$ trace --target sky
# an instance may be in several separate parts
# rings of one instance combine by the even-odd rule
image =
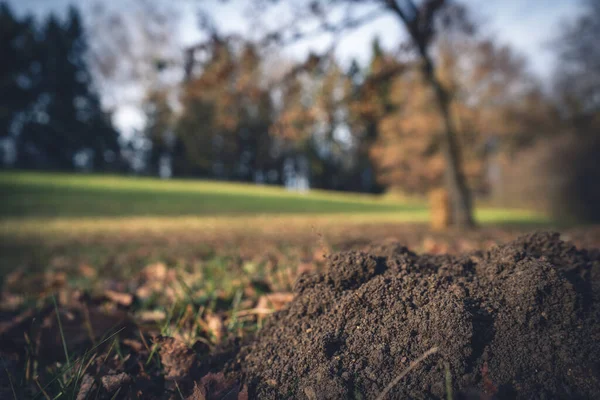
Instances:
[[[531,70],[544,82],[548,80],[552,73],[555,61],[548,44],[559,34],[562,23],[571,20],[581,13],[580,0],[463,0],[462,2],[481,25],[484,33],[497,39],[500,43],[508,44],[527,59]],[[197,10],[202,9],[214,16],[215,23],[224,31],[258,35],[261,30],[284,23],[289,15],[283,10],[276,10],[264,24],[255,27],[249,23],[251,11],[247,6],[248,0],[232,0],[224,3],[219,0],[156,0],[164,3],[176,5],[180,10],[180,19],[177,30],[174,34],[182,47],[197,42],[202,36],[197,27]],[[377,35],[385,48],[393,49],[405,35],[403,28],[393,15],[387,15],[345,36],[337,45],[336,54],[343,63],[347,63],[354,58],[363,63],[368,60],[371,40]],[[104,5],[126,13],[137,0],[0,0],[8,2],[19,14],[32,13],[42,16],[50,12],[63,13],[71,3],[79,5],[86,17],[86,10],[101,1]],[[144,118],[140,108],[129,101],[117,108],[114,118],[118,128],[126,135],[136,129],[141,129],[144,124]],[[285,51],[285,57],[302,58],[311,50],[318,51],[328,48],[328,41],[320,38],[288,47]]]

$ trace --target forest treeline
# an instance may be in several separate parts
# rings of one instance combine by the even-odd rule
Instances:
[[[335,57],[312,54],[303,63],[267,57],[256,42],[215,36],[187,54],[175,92],[172,86],[149,85],[142,104],[146,118],[145,128],[126,138],[113,127],[111,110],[103,107],[88,57],[88,37],[79,11],[72,6],[65,19],[51,15],[43,20],[17,16],[6,3],[0,6],[0,132],[4,145],[4,164],[23,169],[92,170],[179,177],[192,177],[374,193],[390,190],[421,194],[443,185],[445,163],[441,147],[444,122],[435,106],[434,90],[423,77],[421,61],[408,51],[386,51],[374,38],[368,63],[343,65]],[[579,192],[576,209],[596,199],[598,189],[591,189],[598,174],[594,153],[598,148],[600,53],[594,37],[600,33],[600,7],[592,0],[584,3],[589,12],[570,25],[565,25],[553,42],[553,49],[560,61],[552,82],[544,87],[529,70],[525,59],[510,48],[471,29],[449,30],[438,36],[432,49],[436,62],[436,76],[449,94],[450,114],[456,125],[464,172],[471,192],[490,195],[520,162],[538,158],[542,161],[512,180],[539,180],[569,171],[559,192]],[[146,60],[157,70],[165,67],[159,59]],[[559,149],[565,157],[555,157]]]

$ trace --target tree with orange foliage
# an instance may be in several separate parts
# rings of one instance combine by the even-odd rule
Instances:
[[[183,110],[176,128],[177,145],[176,168],[177,173],[247,181],[253,180],[255,172],[269,168],[269,154],[271,142],[269,135],[269,127],[271,123],[272,106],[269,92],[262,82],[261,61],[253,46],[246,43],[238,53],[234,52],[231,47],[232,43],[220,40],[215,40],[205,49],[207,61],[201,65],[197,72],[191,70],[184,84],[181,100]]]
[[[496,149],[509,152],[532,141],[536,131],[544,132],[544,127],[552,123],[553,111],[543,97],[534,79],[527,74],[524,62],[507,47],[499,46],[488,40],[481,40],[474,37],[453,38],[447,35],[435,48],[438,60],[437,77],[448,93],[449,111],[456,126],[456,140],[463,153],[463,169],[472,189],[485,190],[484,166],[488,148],[493,142],[502,148]],[[443,185],[446,165],[442,150],[442,137],[445,127],[444,122],[435,105],[435,93],[419,70],[419,65],[406,65],[406,72],[392,79],[388,96],[392,111],[381,116],[379,120],[379,137],[372,149],[373,159],[377,161],[379,177],[385,185],[399,186],[406,191],[425,193],[431,189]]]

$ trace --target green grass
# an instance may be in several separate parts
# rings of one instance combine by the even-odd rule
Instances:
[[[256,218],[262,216],[280,216],[325,217],[353,221],[395,221],[422,222],[428,219],[427,203],[416,200],[401,200],[379,197],[372,195],[314,191],[305,194],[289,192],[283,188],[208,181],[176,180],[166,181],[150,178],[50,173],[13,172],[0,172],[0,221],[4,224],[37,224],[41,221],[62,221],[71,226],[91,224],[102,226],[138,221],[144,224],[167,219],[178,224],[204,222],[212,218]],[[535,222],[545,219],[536,213],[521,210],[483,209],[476,214],[481,222]]]
[[[305,194],[293,193],[281,188],[230,183],[180,180],[162,181],[158,179],[89,175],[5,172],[0,174],[0,191],[2,198],[0,209],[0,218],[15,217],[128,217],[151,216],[157,217],[276,214],[316,214],[384,212],[388,213],[421,211],[426,208],[420,203],[382,201],[372,196],[352,194],[348,195],[316,191]]]

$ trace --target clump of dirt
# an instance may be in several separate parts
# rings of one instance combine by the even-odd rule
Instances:
[[[326,399],[331,398],[374,399],[417,358],[434,346],[439,352],[427,358],[400,380],[386,398],[446,398],[451,389],[455,398],[600,398],[600,254],[596,251],[579,250],[552,233],[526,236],[486,252],[476,252],[461,256],[418,255],[399,245],[373,247],[369,252],[345,252],[330,256],[325,272],[302,275],[296,283],[294,301],[270,319],[252,342],[244,347],[228,367],[229,374],[243,379],[248,386],[250,397]]]

